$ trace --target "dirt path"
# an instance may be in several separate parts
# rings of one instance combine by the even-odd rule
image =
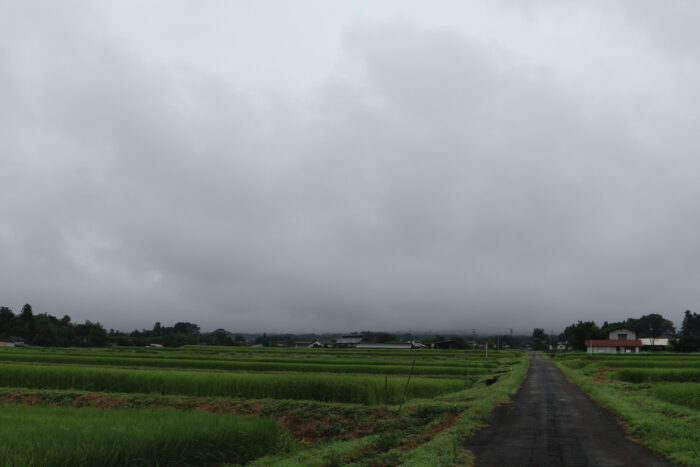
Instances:
[[[481,430],[464,445],[476,455],[476,466],[497,466],[501,467],[520,466],[668,466],[673,465],[657,457],[647,449],[627,439],[625,433],[611,414],[590,400],[550,362],[542,359],[537,353],[530,356],[530,368],[523,385],[510,404],[497,409],[491,425]]]

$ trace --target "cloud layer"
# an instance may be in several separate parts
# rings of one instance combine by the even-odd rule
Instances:
[[[654,1],[640,9],[593,3],[569,7],[543,2],[527,8],[487,3],[469,11],[502,35],[453,23],[447,3],[443,17],[416,4],[376,13],[367,4],[347,17],[321,17],[340,26],[289,41],[286,49],[245,41],[245,35],[215,28],[216,47],[173,52],[156,39],[165,26],[208,24],[172,7],[165,24],[129,31],[117,12],[157,16],[158,10],[109,12],[81,2],[52,6],[2,1],[0,23],[0,298],[15,309],[29,301],[37,311],[94,320],[122,330],[181,320],[238,331],[335,331],[371,329],[530,331],[534,326],[557,330],[578,319],[615,320],[657,312],[679,323],[682,311],[698,304],[700,245],[696,240],[700,194],[697,125],[700,99],[698,47],[686,18],[698,16],[679,3],[660,18]],[[275,62],[287,66],[288,74],[271,75]],[[310,54],[312,38],[321,52]],[[305,23],[302,13],[289,22]],[[174,28],[173,38],[188,33]]]

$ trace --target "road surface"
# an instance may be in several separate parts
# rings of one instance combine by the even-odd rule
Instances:
[[[589,399],[550,362],[542,359],[538,354],[531,354],[530,359],[530,368],[521,388],[511,403],[496,409],[490,426],[483,428],[464,444],[476,455],[476,467],[487,466],[509,467],[514,466],[594,466],[598,467],[627,466],[644,467],[673,465],[656,456],[647,449],[627,439],[624,431],[611,414]]]

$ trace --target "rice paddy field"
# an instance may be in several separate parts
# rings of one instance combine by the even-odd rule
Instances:
[[[633,437],[653,450],[682,465],[700,466],[700,355],[696,354],[580,354],[552,357],[555,364],[565,373],[568,378],[577,384],[591,397],[618,415],[628,431]]]
[[[515,392],[528,370],[524,352],[490,352],[487,359],[483,351],[316,349],[187,346],[176,349],[112,348],[106,349],[0,348],[0,466],[225,465],[432,465],[469,464],[471,458],[460,442],[487,420],[492,410]]]

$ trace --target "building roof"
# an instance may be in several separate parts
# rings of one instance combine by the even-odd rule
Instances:
[[[358,344],[356,348],[363,349],[411,349],[412,347],[411,343],[370,343],[368,344]]]
[[[342,336],[336,340],[336,344],[359,344],[365,339],[364,336],[358,336],[352,335],[350,336]]]
[[[642,346],[642,342],[638,339],[632,340],[614,340],[606,339],[604,340],[586,340],[585,342],[587,346],[598,347],[611,347],[616,346],[635,347]]]

